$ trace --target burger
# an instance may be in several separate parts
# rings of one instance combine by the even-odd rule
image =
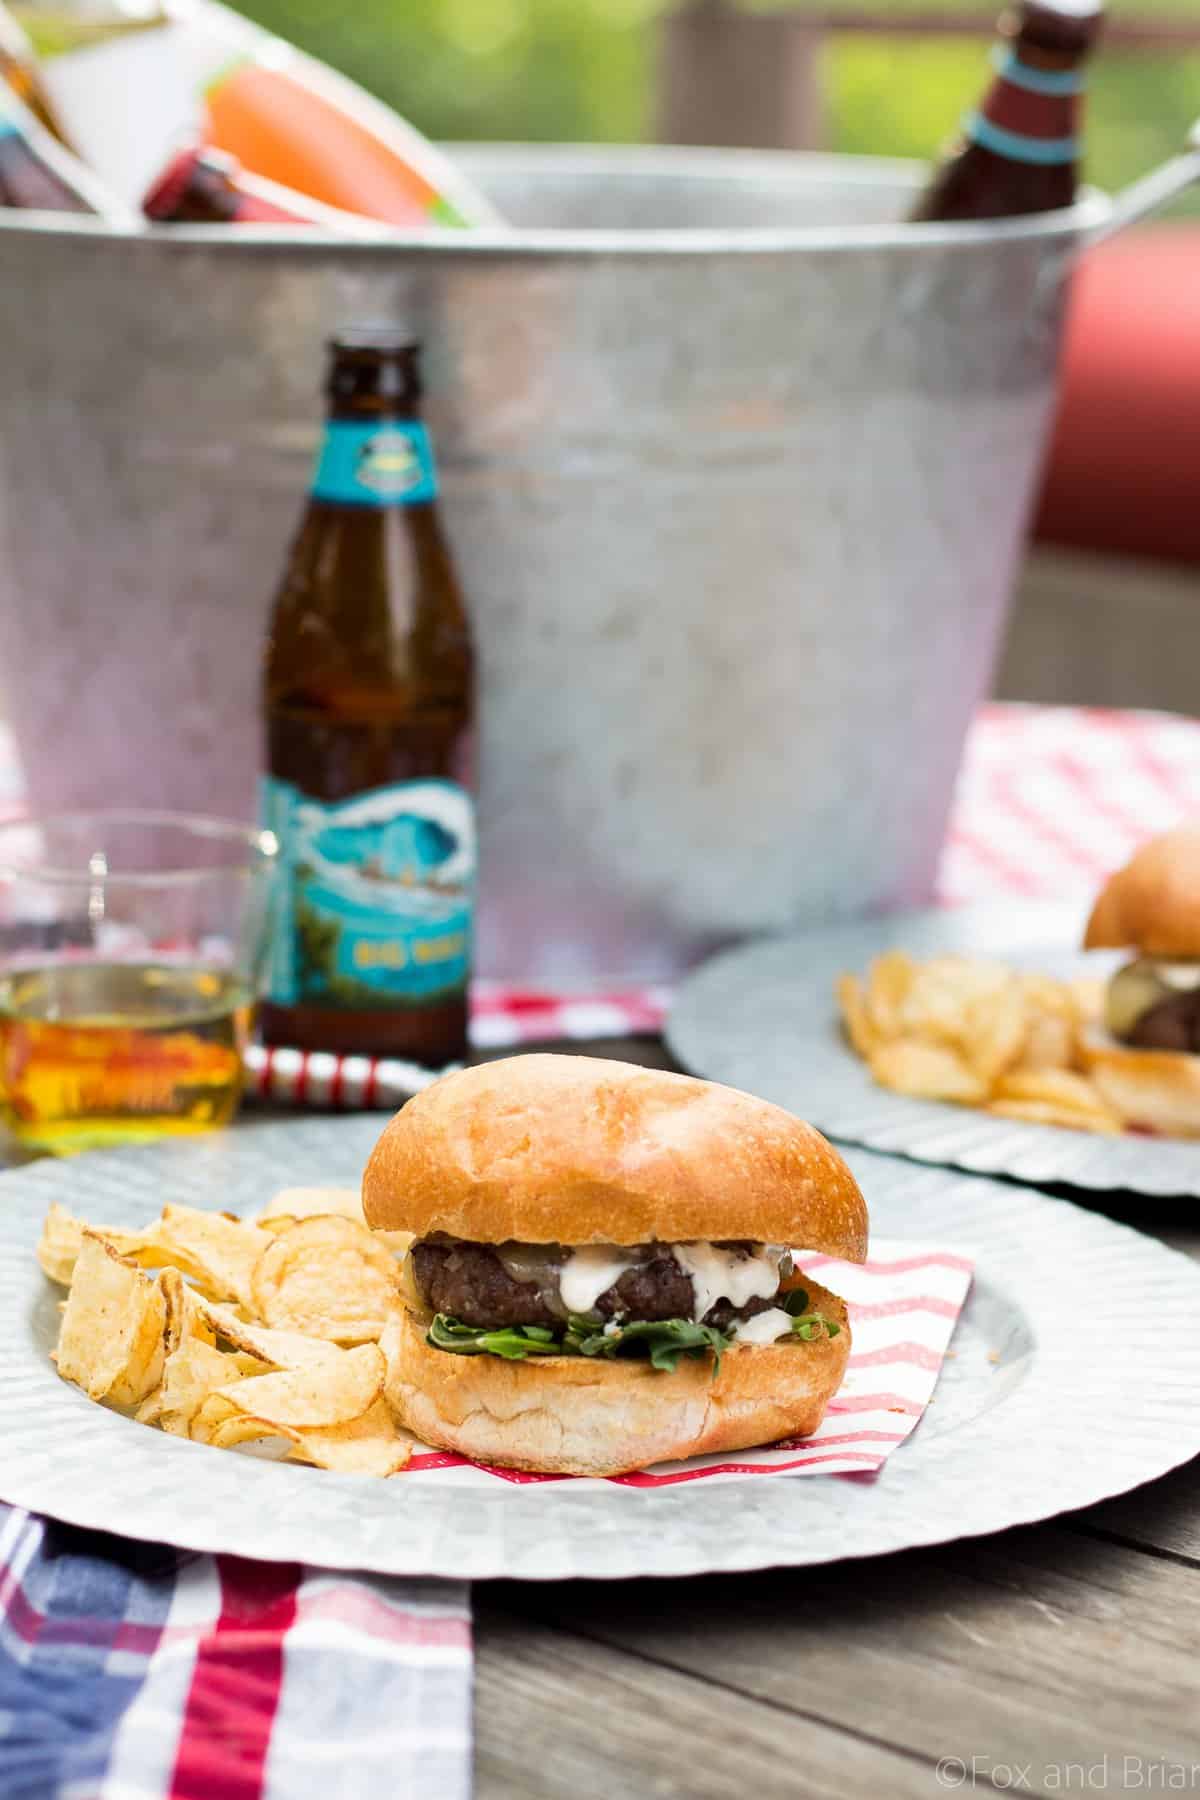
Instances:
[[[861,1263],[867,1251],[867,1214],[861,1193],[843,1159],[816,1131],[780,1108],[733,1089],[686,1076],[580,1056],[530,1054],[449,1074],[408,1102],[385,1129],[364,1172],[363,1206],[370,1227],[415,1234],[402,1271],[403,1302],[384,1334],[389,1402],[419,1439],[480,1461],[529,1470],[598,1476],[629,1472],[657,1462],[759,1445],[814,1432],[843,1377],[851,1344],[846,1308],[839,1297],[793,1268],[794,1246]]]
[[[1133,949],[1137,955],[1115,973],[1106,990],[1104,1030],[1085,1034],[1081,1050],[1096,1087],[1122,1117],[1155,1131],[1178,1136],[1200,1136],[1200,826],[1192,825],[1152,838],[1106,883],[1093,908],[1085,934],[1085,948]]]

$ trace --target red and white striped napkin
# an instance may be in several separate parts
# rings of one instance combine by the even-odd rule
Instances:
[[[706,1456],[609,1479],[603,1485],[632,1488],[660,1488],[694,1480],[719,1481],[751,1475],[877,1474],[893,1450],[910,1435],[931,1401],[953,1331],[969,1290],[974,1264],[969,1254],[906,1241],[872,1240],[870,1259],[861,1266],[810,1253],[797,1254],[797,1265],[847,1300],[853,1342],[846,1376],[816,1434],[765,1448]],[[533,1474],[475,1463],[453,1453],[418,1449],[401,1480],[434,1480],[454,1489],[576,1480],[568,1476]]]

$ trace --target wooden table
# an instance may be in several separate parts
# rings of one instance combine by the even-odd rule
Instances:
[[[476,1800],[791,1800],[808,1795],[844,1800],[894,1800],[976,1790],[1009,1794],[1200,1793],[1200,1460],[1126,1497],[1049,1523],[950,1545],[818,1568],[675,1580],[477,1585]],[[1105,1209],[1200,1257],[1200,1214],[1131,1197]],[[576,1047],[658,1066],[672,1066],[657,1040],[641,1039]],[[1097,1295],[1120,1331],[1120,1296]]]

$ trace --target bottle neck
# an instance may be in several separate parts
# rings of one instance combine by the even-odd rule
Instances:
[[[404,406],[398,400],[377,413],[364,413],[361,404],[334,407],[326,423],[311,488],[312,497],[323,504],[377,510],[431,503],[437,496],[438,483],[429,435],[411,403]]]
[[[1098,22],[1098,15],[1081,17],[1054,13],[1028,6],[991,52],[996,74],[980,108],[964,121],[965,136],[995,154],[1032,167],[1069,167],[1079,162],[1082,99],[1086,86],[1086,59]]]

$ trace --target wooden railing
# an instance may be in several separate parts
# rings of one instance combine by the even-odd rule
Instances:
[[[981,13],[889,13],[866,10],[826,13],[803,6],[774,13],[747,13],[727,0],[688,0],[663,23],[658,64],[656,136],[659,142],[805,149],[820,148],[826,137],[818,58],[831,35],[866,35],[895,37],[989,37],[994,31],[999,4]],[[1200,23],[1171,18],[1108,19],[1102,38],[1106,54],[1173,53],[1200,49]]]

